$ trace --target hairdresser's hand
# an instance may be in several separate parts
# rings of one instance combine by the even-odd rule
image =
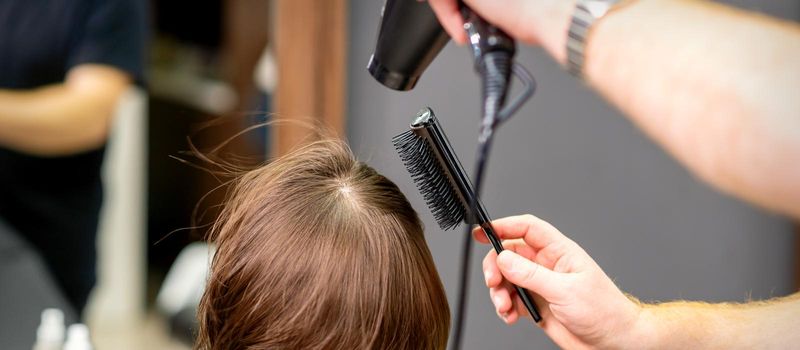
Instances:
[[[483,270],[492,301],[500,318],[509,324],[515,323],[521,315],[529,315],[510,282],[523,287],[536,294],[535,298],[543,318],[540,325],[550,338],[562,348],[624,348],[633,344],[644,347],[647,336],[642,336],[645,327],[640,306],[624,295],[595,262],[583,249],[548,223],[531,215],[523,215],[500,219],[492,222],[496,232],[506,248],[499,256],[492,250],[484,259]],[[482,230],[476,229],[473,233],[478,242],[489,243]]]
[[[575,0],[465,0],[464,2],[473,10],[489,22],[499,27],[518,40],[530,44],[539,44],[545,47],[557,60],[561,61],[565,55],[565,45],[568,27],[575,4]],[[467,39],[463,25],[464,21],[458,9],[457,0],[427,0],[445,29],[456,42],[463,44]]]

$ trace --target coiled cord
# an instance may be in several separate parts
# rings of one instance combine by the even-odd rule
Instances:
[[[467,214],[472,216],[468,222],[475,222],[474,215],[478,206],[477,202],[480,195],[485,169],[492,143],[494,130],[501,122],[507,120],[532,93],[520,95],[524,99],[516,98],[510,107],[514,107],[511,113],[504,113],[503,107],[510,84],[510,75],[512,71],[512,55],[504,51],[495,51],[484,54],[479,66],[479,73],[482,78],[482,96],[483,100],[481,125],[479,133],[475,172],[473,177],[475,194]],[[460,350],[468,300],[468,289],[471,271],[470,267],[473,241],[471,232],[474,227],[467,225],[463,238],[462,251],[462,263],[460,268],[459,291],[457,302],[452,348],[454,350]]]

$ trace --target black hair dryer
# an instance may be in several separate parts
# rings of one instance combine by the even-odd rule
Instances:
[[[480,191],[480,181],[494,129],[516,112],[535,90],[535,82],[529,72],[522,67],[512,64],[516,49],[515,41],[503,31],[487,22],[459,1],[460,9],[476,69],[482,80],[482,113],[475,191]],[[366,68],[376,80],[388,88],[404,91],[413,89],[423,72],[450,39],[427,2],[412,0],[386,0],[382,12],[382,18],[375,50]],[[452,349],[460,349],[466,305],[466,290],[468,283],[471,242],[470,234],[466,232],[463,254],[459,301],[454,329]],[[512,72],[524,85],[523,91],[506,106],[505,102]],[[525,305],[536,322],[541,320],[539,313],[527,292],[518,288]]]
[[[447,43],[451,39],[441,25],[427,2],[412,0],[386,0],[382,10],[382,18],[375,50],[371,57],[367,67],[372,76],[383,85],[392,89],[403,91],[411,90],[430,63]]]
[[[386,0],[382,10],[382,18],[375,50],[370,59],[367,69],[376,80],[385,86],[396,90],[405,91],[413,89],[421,75],[450,39],[427,2],[412,0]],[[501,86],[504,91],[499,91],[501,106],[508,86],[510,72],[516,44],[513,39],[500,29],[488,23],[459,1],[459,6],[465,22],[465,29],[469,38],[469,45],[474,59],[476,71],[491,85]]]

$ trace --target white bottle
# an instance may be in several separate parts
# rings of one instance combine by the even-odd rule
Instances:
[[[41,322],[37,330],[36,342],[33,346],[33,350],[61,350],[63,345],[65,328],[64,323],[64,315],[62,310],[50,308],[43,311],[41,315]]]
[[[63,350],[93,350],[89,335],[89,330],[87,326],[83,324],[78,323],[69,326],[67,333],[67,340],[64,346]]]

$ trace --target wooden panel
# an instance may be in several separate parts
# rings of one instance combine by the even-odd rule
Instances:
[[[346,78],[346,20],[347,0],[275,0],[275,51],[278,67],[278,83],[275,95],[275,106],[276,118],[292,122],[278,124],[273,129],[273,155],[284,154],[304,141],[312,140],[316,137],[308,126],[312,125],[326,127],[338,135],[343,135],[345,126]]]
[[[222,61],[223,79],[231,84],[239,99],[231,117],[241,116],[242,112],[248,112],[254,104],[254,98],[257,92],[254,85],[254,71],[260,57],[267,45],[269,33],[269,0],[225,0],[223,4],[223,28],[221,57]]]

